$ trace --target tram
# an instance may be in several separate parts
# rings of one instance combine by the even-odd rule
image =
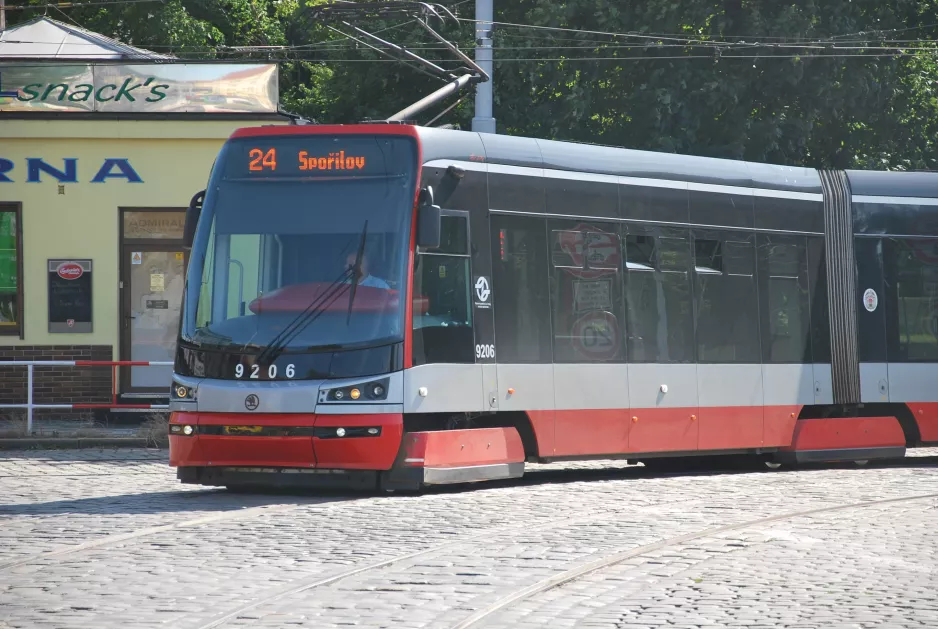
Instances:
[[[239,129],[224,143],[205,190],[192,198],[185,235],[191,251],[171,392],[170,460],[181,482],[235,488],[301,486],[392,490],[520,477],[527,462],[612,458],[647,463],[705,455],[743,455],[769,465],[902,458],[908,448],[938,444],[938,174],[917,172],[825,171],[389,123],[336,126],[302,124]]]

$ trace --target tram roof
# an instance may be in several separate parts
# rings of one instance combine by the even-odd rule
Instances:
[[[442,129],[417,127],[425,162],[435,159],[467,160],[472,156],[484,156],[486,162],[529,168],[579,172],[638,178],[660,179],[729,186],[753,187],[811,193],[821,193],[821,182],[817,171],[811,168],[776,165],[603,146],[580,143]]]

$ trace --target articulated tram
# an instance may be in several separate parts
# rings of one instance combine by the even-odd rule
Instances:
[[[171,461],[181,482],[232,487],[305,486],[394,489],[520,477],[526,462],[615,458],[647,463],[703,455],[748,455],[769,465],[903,457],[907,448],[938,444],[938,174],[816,170],[394,124],[272,126],[237,130],[220,150],[205,191],[193,198],[186,226],[191,252],[171,397]]]

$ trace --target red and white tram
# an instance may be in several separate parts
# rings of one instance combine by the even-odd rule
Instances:
[[[938,443],[938,174],[815,170],[393,124],[272,126],[239,130],[224,144],[205,190],[193,199],[186,230],[192,250],[172,388],[171,460],[181,482],[234,487],[300,485],[394,489],[522,476],[525,463],[588,458],[643,460],[740,453],[774,462],[869,460],[904,456],[906,448]]]

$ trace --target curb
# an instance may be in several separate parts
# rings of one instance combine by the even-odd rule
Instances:
[[[103,438],[6,438],[0,439],[0,450],[48,449],[53,448],[74,449],[104,447],[131,448],[145,448],[153,442],[147,438],[107,437]]]

